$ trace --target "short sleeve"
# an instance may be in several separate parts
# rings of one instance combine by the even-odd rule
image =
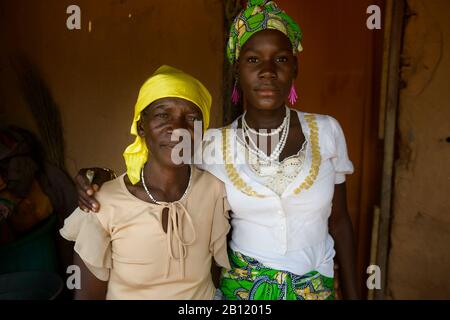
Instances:
[[[60,231],[61,236],[67,240],[75,242],[74,249],[76,253],[80,256],[94,276],[103,281],[108,281],[112,264],[111,251],[111,239],[110,235],[104,228],[97,217],[95,213],[86,213],[78,208],[64,221],[64,227]]]
[[[347,147],[345,137],[342,129],[338,121],[332,117],[328,117],[330,121],[331,125],[332,139],[334,146],[334,153],[332,159],[333,166],[335,171],[335,184],[340,184],[344,183],[346,179],[345,175],[353,173],[354,169],[352,162],[349,159],[347,151]]]
[[[230,229],[229,218],[229,211],[231,210],[227,200],[225,190],[223,186],[221,191],[222,195],[216,200],[214,211],[213,221],[211,234],[210,247],[210,251],[214,257],[217,264],[225,268],[230,269],[230,265],[228,257],[227,248],[227,235]]]

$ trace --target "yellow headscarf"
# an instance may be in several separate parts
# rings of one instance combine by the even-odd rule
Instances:
[[[148,150],[144,139],[138,135],[137,128],[137,122],[139,121],[141,112],[153,102],[159,99],[171,97],[181,98],[190,101],[199,107],[202,112],[204,130],[208,129],[210,118],[210,112],[212,100],[210,93],[202,83],[193,77],[181,71],[169,66],[163,65],[144,83],[140,90],[135,109],[133,122],[131,128],[131,134],[136,136],[134,143],[128,146],[123,155],[125,159],[127,170],[127,174],[131,182],[135,184],[140,181],[140,172],[148,158]]]

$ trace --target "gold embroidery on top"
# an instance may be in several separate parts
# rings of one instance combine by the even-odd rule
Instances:
[[[305,115],[304,117],[308,124],[310,132],[310,137],[312,158],[312,162],[310,170],[308,175],[299,187],[294,190],[294,194],[298,194],[303,190],[307,190],[312,186],[318,175],[321,162],[321,158],[319,142],[318,135],[318,129],[315,115]]]

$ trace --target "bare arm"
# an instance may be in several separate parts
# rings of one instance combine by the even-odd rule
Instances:
[[[346,183],[335,185],[335,190],[333,200],[333,204],[331,216],[329,220],[329,229],[331,235],[335,241],[336,257],[339,264],[340,276],[342,283],[343,295],[344,299],[361,299],[361,297],[357,283],[355,245],[354,234],[351,220],[348,213],[347,204]]]
[[[219,288],[220,281],[221,267],[216,264],[213,259],[211,270],[212,280],[216,288]]]
[[[80,267],[81,277],[81,289],[75,291],[74,300],[106,300],[107,286],[108,282],[101,281],[92,274],[78,254],[74,252],[74,264]]]

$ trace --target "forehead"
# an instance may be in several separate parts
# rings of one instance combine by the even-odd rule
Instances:
[[[252,35],[245,43],[242,48],[241,52],[252,50],[256,51],[267,50],[269,49],[278,51],[287,50],[292,51],[292,45],[289,39],[285,34],[278,30],[272,29],[267,29],[258,32]]]
[[[201,114],[202,113],[200,109],[197,105],[190,101],[182,98],[174,97],[165,97],[167,98],[163,98],[156,100],[149,105],[144,111],[150,109],[158,109],[162,108],[170,110],[171,109],[177,109],[182,110],[186,112],[196,112]]]

